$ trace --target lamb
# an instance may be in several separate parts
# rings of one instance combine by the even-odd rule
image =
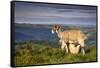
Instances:
[[[70,44],[69,47],[69,49],[70,53],[74,54],[78,54],[80,51],[80,45],[77,45],[75,48],[74,44]]]
[[[85,43],[84,42],[87,38],[87,37],[84,33],[83,34],[81,30],[69,30],[61,31],[61,27],[58,25],[54,25],[52,29],[52,33],[55,33],[56,32],[59,38],[61,43],[62,43],[62,47],[61,45],[62,51],[65,47],[66,51],[67,54],[69,52],[68,47],[69,47],[70,44],[74,43],[78,43],[80,46],[82,50],[83,56],[85,53]],[[69,43],[69,45],[68,44],[66,43]]]

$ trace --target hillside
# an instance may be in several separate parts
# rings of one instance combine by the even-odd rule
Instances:
[[[85,62],[92,62],[97,60],[96,57],[96,46],[94,45],[92,45],[86,48],[86,54],[84,56],[80,53],[76,55],[71,54],[67,54],[64,52],[62,52],[60,47],[57,43],[57,45],[54,43],[51,44],[46,42],[47,43],[43,42],[34,42],[30,41],[32,42],[17,43],[16,42],[14,57],[15,66],[19,66],[34,65],[49,64],[57,64],[66,63],[70,63]],[[52,46],[55,45],[59,47]]]

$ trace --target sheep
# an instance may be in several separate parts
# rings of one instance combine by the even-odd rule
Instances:
[[[70,52],[69,51],[68,48],[68,44],[65,43],[76,43],[76,42],[80,45],[83,55],[85,54],[85,43],[84,42],[87,38],[87,37],[84,33],[83,34],[81,30],[69,30],[61,31],[61,27],[58,25],[54,25],[51,31],[53,34],[56,32],[60,40],[59,42],[62,42],[62,46],[61,47],[63,51],[64,47],[66,49],[66,53]]]

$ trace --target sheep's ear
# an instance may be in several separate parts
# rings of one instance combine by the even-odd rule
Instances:
[[[57,28],[57,25],[55,23],[54,27]]]
[[[61,27],[59,25],[55,24],[54,26],[56,29],[60,29]]]
[[[56,25],[53,25],[53,28],[56,28]]]
[[[61,28],[58,24],[57,27],[57,29],[60,29]]]

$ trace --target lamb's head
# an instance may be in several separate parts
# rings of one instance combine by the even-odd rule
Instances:
[[[52,28],[51,32],[52,32],[53,35],[55,32],[59,32],[58,31],[61,27],[58,25],[54,25]]]

